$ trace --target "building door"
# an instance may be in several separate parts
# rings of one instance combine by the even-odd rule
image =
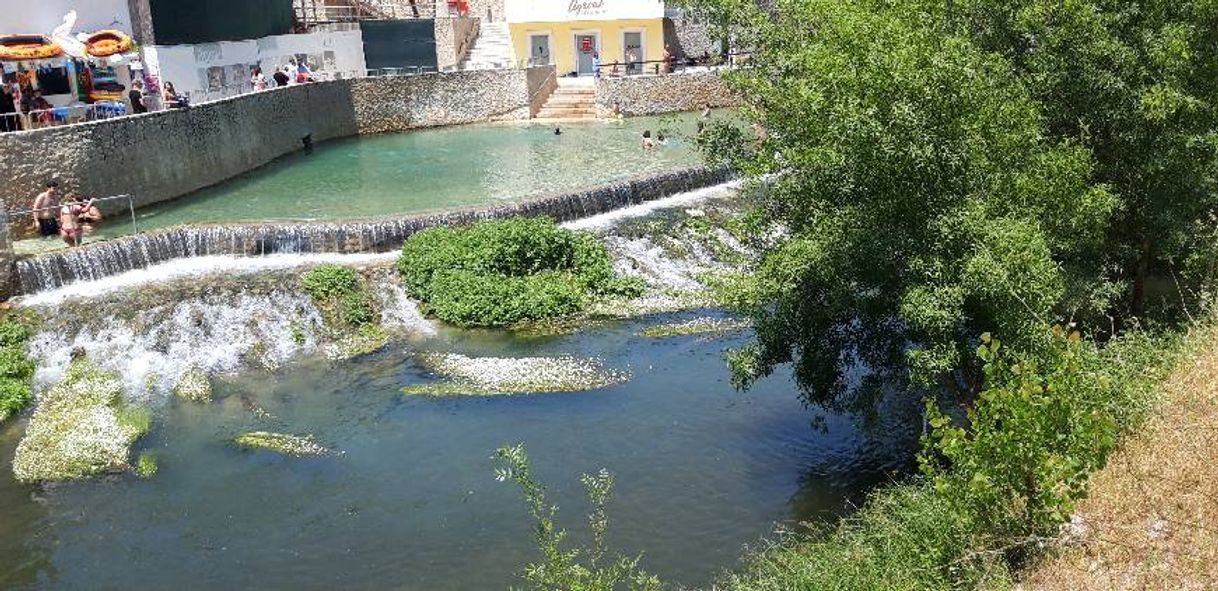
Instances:
[[[643,73],[643,62],[645,54],[643,47],[643,36],[642,32],[634,31],[623,32],[623,61],[626,65],[626,74],[639,74]]]
[[[583,33],[574,35],[575,48],[577,59],[577,71],[579,75],[591,75],[595,73],[594,60],[595,56],[599,50],[598,36],[593,33]]]
[[[550,36],[547,34],[536,34],[529,37],[530,56],[529,63],[532,66],[542,66],[551,64]]]

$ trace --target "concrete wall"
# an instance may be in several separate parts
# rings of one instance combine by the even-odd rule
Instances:
[[[527,119],[529,115],[527,72],[522,70],[480,70],[412,76],[365,78],[350,81],[352,100],[359,133],[364,134],[405,131],[416,128],[460,124],[491,120]]]
[[[65,194],[76,192],[89,196],[133,194],[139,206],[170,199],[222,181],[259,166],[301,147],[301,137],[311,134],[315,141],[351,135],[357,130],[347,87],[343,82],[299,86],[238,97],[185,110],[174,110],[70,126],[0,135],[0,158],[6,183],[4,198],[10,209],[27,208],[48,178],[59,177]],[[112,202],[109,208],[126,208],[124,203]]]
[[[535,71],[512,70],[465,72],[344,80],[295,86],[249,94],[189,108],[68,126],[0,134],[0,177],[6,180],[0,195],[11,210],[28,208],[49,177],[59,178],[64,194],[79,192],[88,196],[133,194],[140,206],[171,199],[220,182],[263,165],[276,158],[302,148],[301,138],[310,134],[314,142],[363,133],[375,133],[498,119],[528,119],[530,112],[530,80],[539,85],[545,79],[542,68]],[[22,223],[12,229],[14,233],[28,231]],[[108,207],[123,208],[126,204],[115,202]]]
[[[596,96],[597,111],[600,116],[609,116],[618,104],[625,115],[648,115],[699,109],[708,104],[714,108],[734,106],[739,105],[739,100],[729,89],[718,71],[704,70],[664,75],[651,75],[616,78],[602,77],[597,81]]]
[[[664,42],[670,46],[674,59],[680,59],[686,57],[700,57],[705,54],[712,55],[718,55],[721,50],[721,44],[713,38],[708,25],[701,21],[683,13],[678,12],[664,21]]]
[[[557,87],[557,77],[555,68],[550,66],[528,68],[527,78],[530,106],[530,117],[535,117]]]
[[[435,36],[437,59],[437,68],[441,71],[455,70],[464,60],[477,38],[479,32],[481,19],[468,17],[448,17],[436,16],[435,21]]]

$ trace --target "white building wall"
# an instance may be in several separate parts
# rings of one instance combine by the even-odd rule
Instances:
[[[103,29],[118,29],[127,33],[132,33],[132,25],[127,0],[0,0],[0,33],[48,34],[63,21],[63,17],[71,10],[76,10],[77,16],[76,32],[92,32]]]
[[[146,49],[146,62],[157,73],[162,82],[172,82],[179,93],[219,92],[225,89],[238,90],[247,85],[253,67],[261,66],[270,84],[273,71],[299,55],[307,55],[309,64],[319,79],[363,75],[365,68],[362,35],[359,29],[348,31],[329,31],[301,34],[273,36],[255,40],[169,46],[153,46]]]

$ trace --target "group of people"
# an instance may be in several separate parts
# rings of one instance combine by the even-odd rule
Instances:
[[[32,128],[37,124],[49,122],[50,116],[48,110],[53,106],[42,96],[42,92],[27,85],[23,86],[14,82],[0,84],[0,133]]]
[[[276,87],[284,87],[294,83],[299,84],[314,82],[313,72],[305,60],[290,60],[290,62],[275,70],[269,81],[261,67],[255,67],[251,75],[250,83],[255,91],[259,91],[268,89],[272,80]]]
[[[78,194],[73,194],[61,203],[58,182],[52,179],[46,184],[45,191],[36,196],[32,209],[32,229],[43,237],[59,236],[68,246],[79,246],[85,235],[92,234],[98,224],[102,223],[103,217],[95,199],[85,199]]]

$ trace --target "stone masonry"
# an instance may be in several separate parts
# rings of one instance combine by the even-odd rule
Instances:
[[[739,105],[739,98],[730,91],[718,71],[704,70],[663,75],[651,75],[617,78],[603,77],[597,81],[596,100],[598,115],[603,117],[612,114],[615,105],[619,105],[623,113],[630,116],[659,114],[701,109],[705,104],[715,108]]]

